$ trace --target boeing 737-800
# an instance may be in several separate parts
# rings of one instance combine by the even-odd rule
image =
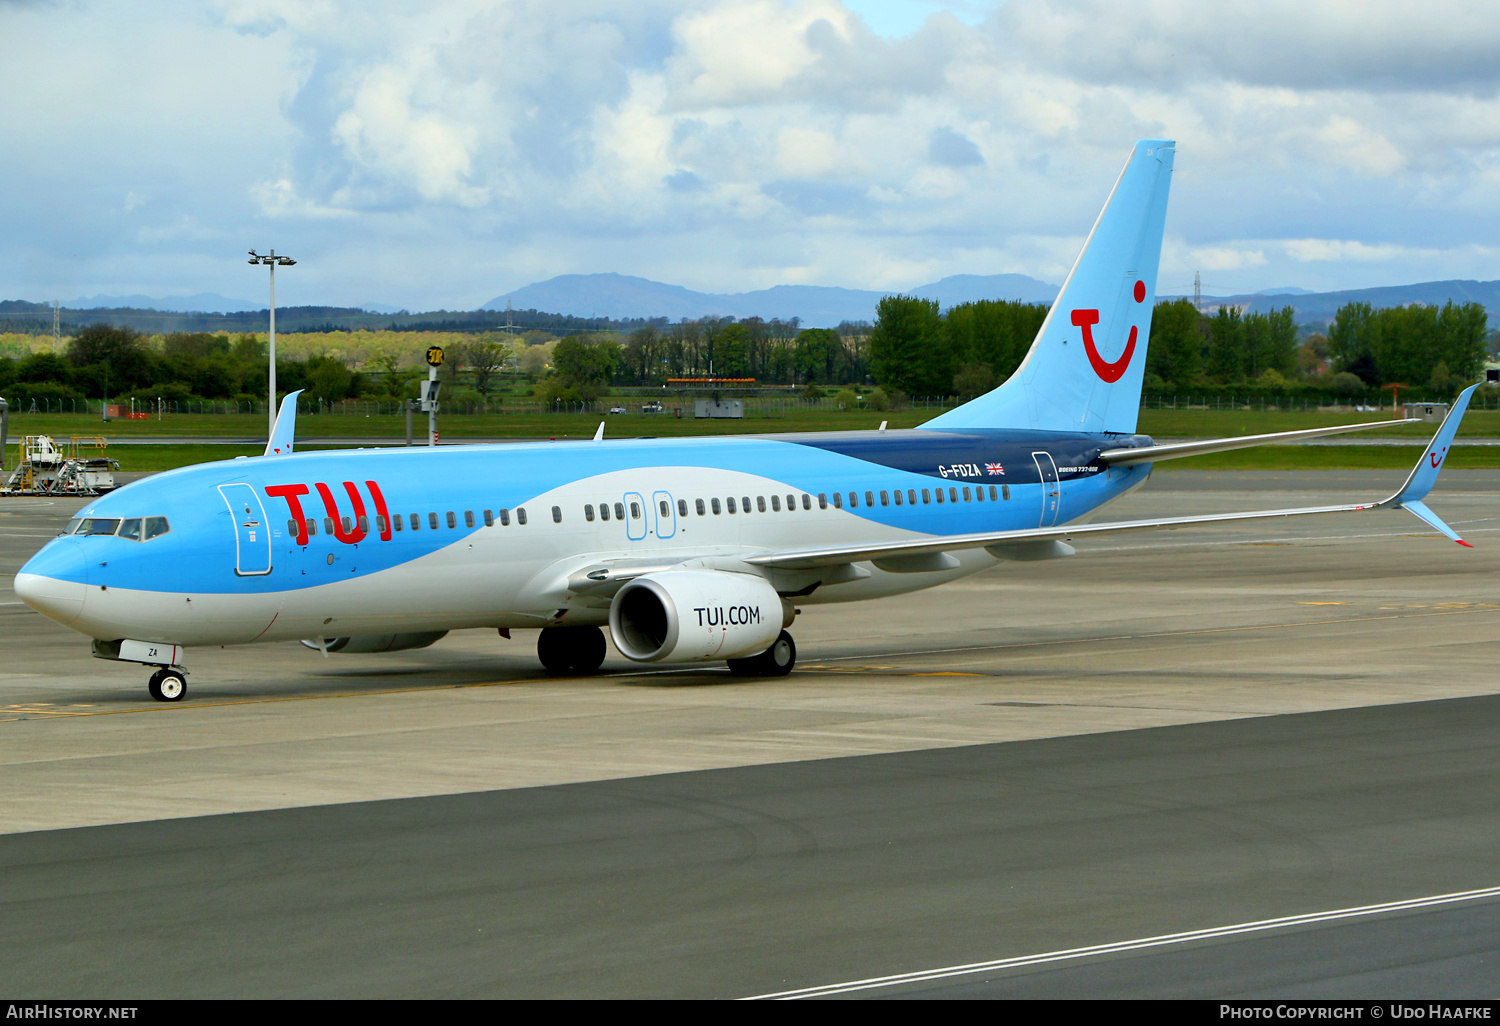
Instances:
[[[779,675],[791,671],[797,654],[789,629],[800,607],[888,596],[942,584],[1007,561],[1069,556],[1068,539],[1084,535],[1226,521],[1404,507],[1456,541],[1462,541],[1424,505],[1473,389],[1464,391],[1406,484],[1384,502],[1115,523],[1079,523],[1144,482],[1156,460],[1384,425],[1361,425],[1161,446],[1135,433],[1175,145],[1163,140],[1136,144],[1023,364],[1003,385],[912,430],[379,449],[292,454],[296,395],[287,396],[264,456],[188,467],[141,480],[91,503],[17,574],[14,591],[32,608],[93,639],[94,655],[156,666],[149,689],[157,700],[178,701],[186,691],[183,649],[296,639],[328,652],[376,652],[421,647],[459,628],[539,628],[540,661],[555,672],[593,672],[606,657],[605,627],[622,656],[644,663],[723,661],[740,674]]]

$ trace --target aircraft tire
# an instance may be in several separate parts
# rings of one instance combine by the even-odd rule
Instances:
[[[161,702],[177,702],[182,700],[186,693],[187,687],[185,677],[177,671],[168,669],[160,669],[151,676],[148,682],[148,692],[154,700]]]
[[[759,655],[741,659],[731,659],[727,661],[731,673],[737,676],[756,677],[776,677],[788,675],[796,664],[796,647],[791,635],[784,629],[770,647]]]
[[[602,629],[592,626],[573,627],[550,627],[542,629],[538,641],[538,657],[546,669],[554,673],[594,673],[602,664],[608,650]]]

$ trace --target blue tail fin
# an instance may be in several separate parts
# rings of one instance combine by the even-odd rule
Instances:
[[[1136,430],[1175,144],[1162,139],[1138,142],[1022,365],[1006,382],[993,391],[921,425],[938,430],[1007,427],[1064,431],[1132,433]]]

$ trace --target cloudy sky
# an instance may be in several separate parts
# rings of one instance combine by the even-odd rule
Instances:
[[[1500,16],[1491,0],[929,0],[131,0],[0,0],[0,298],[52,299],[106,293],[263,295],[264,274],[244,264],[245,249],[275,247],[300,261],[278,280],[278,302],[468,308],[555,274],[617,271],[719,292],[791,283],[901,289],[951,274],[1017,272],[1060,282],[1134,139],[1172,137],[1179,147],[1161,279],[1163,290],[1190,288],[1195,269],[1212,292],[1357,287],[1443,278],[1500,279]]]

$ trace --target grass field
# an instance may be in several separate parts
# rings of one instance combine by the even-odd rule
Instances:
[[[913,427],[932,417],[929,411],[896,412],[808,410],[777,418],[749,418],[742,420],[699,420],[666,416],[545,414],[450,415],[440,418],[441,435],[450,441],[473,437],[587,438],[604,419],[607,437],[677,436],[795,431],[833,431],[875,428],[883,418],[894,428]],[[1431,425],[1390,428],[1387,434],[1411,440],[1411,446],[1268,446],[1165,462],[1160,470],[1371,469],[1402,468],[1414,463]],[[44,433],[59,437],[102,434],[113,442],[153,436],[264,438],[265,418],[249,415],[169,415],[160,420],[102,422],[80,414],[12,414],[10,421],[11,448],[7,461],[11,465],[16,455],[14,441],[24,434]],[[1387,419],[1380,414],[1187,410],[1142,410],[1140,431],[1158,437],[1216,437],[1282,431]],[[261,452],[262,444],[112,445],[108,452],[128,471],[149,471]],[[299,437],[358,437],[388,439],[391,444],[404,444],[404,417],[300,416]],[[1449,459],[1453,467],[1500,469],[1500,446],[1458,447]],[[1461,437],[1500,437],[1500,411],[1475,410],[1466,416]],[[419,442],[426,424],[420,417],[415,425]]]

